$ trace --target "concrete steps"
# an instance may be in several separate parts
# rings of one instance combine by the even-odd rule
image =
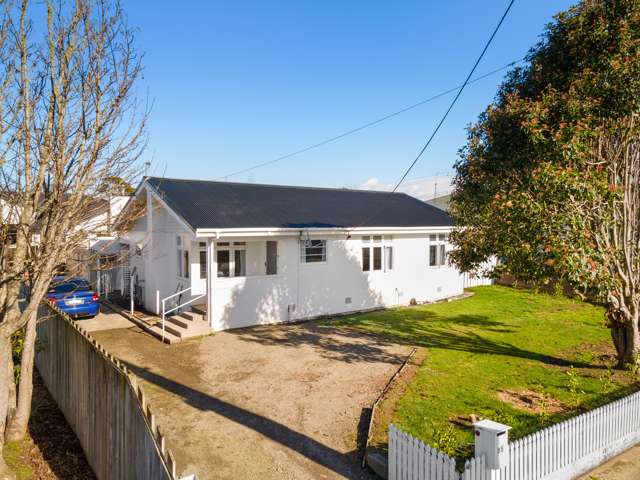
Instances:
[[[168,332],[177,338],[184,339],[210,334],[212,332],[206,320],[206,316],[198,311],[192,311],[179,312],[178,314],[165,318],[165,333]],[[154,325],[162,330],[162,323],[160,320]]]
[[[174,344],[190,338],[207,335],[213,333],[206,320],[206,311],[203,315],[199,309],[198,311],[187,311],[165,318],[164,342],[170,344]],[[155,315],[141,314],[137,311],[135,315],[131,315],[129,311],[115,304],[107,302],[112,309],[135,323],[147,332],[158,339],[163,340],[162,322],[160,317]]]

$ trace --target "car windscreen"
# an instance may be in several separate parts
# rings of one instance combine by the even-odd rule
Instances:
[[[65,282],[67,283],[58,284],[51,287],[49,291],[51,293],[62,293],[81,292],[90,291],[90,285],[86,282]]]

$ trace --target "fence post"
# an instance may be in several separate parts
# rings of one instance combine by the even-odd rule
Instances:
[[[475,439],[475,458],[479,460],[484,457],[487,473],[487,478],[493,478],[498,475],[500,469],[507,466],[509,461],[508,431],[511,427],[489,420],[483,420],[473,423]]]

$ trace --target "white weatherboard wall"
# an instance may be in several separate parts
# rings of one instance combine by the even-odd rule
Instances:
[[[640,443],[640,391],[631,395],[508,444],[508,455],[504,465],[496,469],[490,469],[484,465],[484,457],[477,457],[466,462],[464,471],[460,474],[452,469],[455,460],[428,446],[392,425],[389,426],[389,480],[570,480],[590,470],[634,445]]]
[[[407,305],[412,298],[418,301],[432,301],[460,294],[463,290],[462,276],[455,268],[448,266],[433,268],[427,266],[427,235],[393,236],[392,242],[394,259],[392,271],[362,272],[361,257],[362,240],[358,235],[351,238],[312,236],[311,239],[327,239],[327,262],[305,263],[300,260],[300,240],[296,237],[278,237],[278,275],[261,275],[238,278],[215,278],[213,290],[213,329],[218,330],[261,324],[266,324],[396,305]],[[248,251],[258,245],[264,248],[266,237],[262,242],[248,242]]]

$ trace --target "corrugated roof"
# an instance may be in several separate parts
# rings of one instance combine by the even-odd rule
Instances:
[[[286,186],[149,177],[146,180],[171,208],[195,229],[257,228],[333,228],[370,227],[413,227],[452,226],[453,222],[448,214],[407,194],[360,190]]]

